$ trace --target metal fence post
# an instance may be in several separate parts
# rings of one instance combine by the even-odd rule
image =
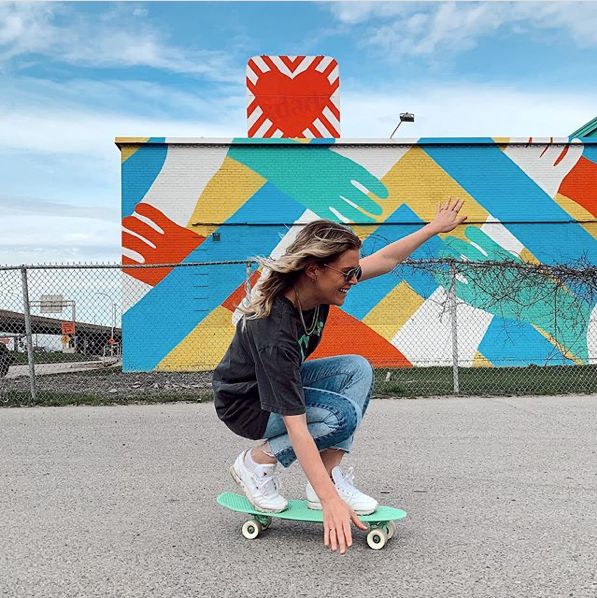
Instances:
[[[452,338],[452,358],[453,380],[453,390],[454,394],[458,394],[460,390],[459,385],[458,354],[457,316],[457,299],[455,286],[456,284],[456,267],[452,262],[450,265],[450,283],[449,294],[450,314]]]
[[[25,266],[21,266],[21,271],[24,315],[27,344],[28,363],[29,369],[31,400],[34,404],[36,401],[36,395],[35,372],[33,347],[32,330],[28,285],[27,274],[27,270]]]

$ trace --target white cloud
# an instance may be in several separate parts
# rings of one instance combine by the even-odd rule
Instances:
[[[529,31],[541,31],[548,36],[549,31],[559,31],[568,36],[579,48],[597,46],[597,4],[590,2],[417,2],[397,3],[379,2],[363,3],[331,3],[327,6],[337,20],[358,30],[361,43],[381,48],[386,55],[397,59],[404,56],[423,56],[432,57],[437,54],[462,52],[475,47],[480,39],[501,30],[527,35]]]
[[[227,52],[193,49],[169,44],[162,32],[143,19],[147,14],[146,10],[119,4],[108,4],[100,19],[75,10],[67,4],[35,2],[31,3],[0,3],[0,69],[20,57],[35,61],[37,55],[41,54],[68,64],[103,68],[143,66],[178,73],[200,76],[219,82],[235,82],[242,79],[243,71],[233,64]]]
[[[399,113],[407,111],[415,113],[415,123],[402,123],[396,137],[490,137],[567,136],[581,125],[594,117],[595,105],[591,97],[585,94],[570,93],[512,87],[484,85],[471,86],[428,83],[419,82],[416,89],[406,89],[398,93],[390,89],[369,90],[345,89],[342,96],[342,132],[345,137],[380,138],[388,137],[398,122]]]
[[[59,83],[40,79],[12,77],[0,84],[0,141],[2,149],[23,150],[53,154],[86,155],[95,159],[102,156],[106,163],[113,163],[117,152],[113,142],[115,136],[188,136],[221,137],[246,130],[245,113],[245,98],[241,95],[214,96],[209,102],[201,96],[143,81],[110,81],[72,80]],[[178,113],[186,114],[179,118],[171,115]]]
[[[246,130],[243,96],[214,97],[208,101],[197,95],[142,81],[105,81],[71,80],[60,83],[30,78],[5,77],[0,86],[0,161],[2,232],[0,240],[0,264],[12,264],[85,260],[116,261],[120,260],[120,155],[114,141],[115,136],[230,137]]]
[[[10,197],[0,193],[0,211],[4,218],[8,216],[19,215],[28,215],[34,213],[41,216],[42,214],[54,216],[59,213],[62,218],[87,218],[91,220],[101,220],[113,223],[119,219],[120,215],[119,211],[105,206],[88,206],[71,204],[40,198],[16,196],[18,197]]]
[[[411,12],[413,3],[409,2],[349,2],[333,2],[328,4],[328,8],[335,17],[341,22],[347,24],[357,24],[365,22],[373,17],[387,18]]]
[[[2,237],[0,241],[0,265],[10,265],[44,263],[68,261],[103,260],[119,261],[120,252],[120,225],[118,216],[111,222],[90,217],[69,217],[57,212],[53,214],[33,212],[26,215],[7,213],[2,217]]]

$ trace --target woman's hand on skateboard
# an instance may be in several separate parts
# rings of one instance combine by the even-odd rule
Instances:
[[[332,551],[339,549],[340,554],[344,554],[348,548],[352,545],[352,538],[351,523],[361,530],[365,531],[369,528],[363,523],[362,523],[354,511],[338,496],[331,499],[326,503],[322,503],[323,513],[324,537],[324,546],[330,546]]]

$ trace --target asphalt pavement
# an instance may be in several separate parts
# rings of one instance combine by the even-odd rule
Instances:
[[[231,433],[216,419],[212,404],[186,404],[0,409],[0,597],[54,598],[75,597],[322,597],[587,598],[597,597],[597,396],[506,398],[443,398],[373,401],[346,463],[354,464],[357,484],[384,503],[405,509],[409,516],[398,524],[397,534],[382,551],[368,549],[363,532],[356,532],[353,547],[343,557],[324,548],[320,525],[276,520],[257,540],[245,540],[239,532],[244,516],[222,509],[215,500],[220,491],[235,490],[227,469],[246,442]],[[304,482],[297,464],[283,473],[283,493],[290,498],[302,498]]]

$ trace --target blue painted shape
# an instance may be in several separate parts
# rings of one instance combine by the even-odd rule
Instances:
[[[565,211],[496,146],[441,146],[425,145],[427,139],[422,139],[421,143],[425,152],[489,212],[500,221],[529,221],[569,222],[571,216]],[[573,263],[584,255],[593,263],[597,263],[597,241],[577,223],[570,223],[565,225],[544,225],[539,233],[538,225],[510,224],[503,225],[514,235],[543,263]],[[566,225],[568,237],[574,240],[571,244],[562,242],[562,227]],[[514,192],[520,200],[512,201]]]
[[[310,141],[310,144],[317,145],[317,144],[322,145],[331,145],[337,142],[335,138],[315,138]]]
[[[409,284],[419,295],[426,299],[437,289],[438,285],[432,275],[416,268],[405,266],[400,266],[397,271],[366,281],[353,287],[347,296],[343,308],[349,314],[359,319],[363,318],[390,292],[403,280]],[[398,226],[387,225],[380,227],[377,232],[367,238],[363,244],[362,255],[370,255],[384,246],[400,239],[420,229],[423,222],[410,207],[403,204],[392,213],[386,222],[414,223],[412,225],[402,224]],[[442,241],[437,237],[433,237],[411,255],[410,259],[429,259],[438,256],[442,246]]]
[[[478,349],[494,366],[527,366],[532,364],[537,365],[573,365],[572,361],[567,358],[549,342],[527,322],[513,320],[494,317],[483,338]]]
[[[122,183],[122,218],[132,214],[136,206],[144,197],[163,167],[167,153],[167,147],[164,136],[160,138],[152,138],[127,159],[122,165],[121,179]]]
[[[225,266],[220,265],[176,268],[123,315],[124,336],[123,341],[123,370],[128,371],[149,371],[155,368],[207,315],[224,302],[245,279],[245,264]],[[197,262],[245,260],[256,255],[269,255],[280,240],[280,234],[286,233],[288,229],[283,225],[260,227],[257,235],[254,227],[220,227],[221,241],[215,241],[210,236],[186,258],[183,263]],[[293,222],[303,213],[302,207],[267,183],[238,211],[240,220],[249,218],[253,210],[272,210],[273,205],[280,222]],[[272,204],[273,193],[277,201]]]
[[[597,145],[585,145],[584,147],[582,156],[596,164],[597,164]]]

